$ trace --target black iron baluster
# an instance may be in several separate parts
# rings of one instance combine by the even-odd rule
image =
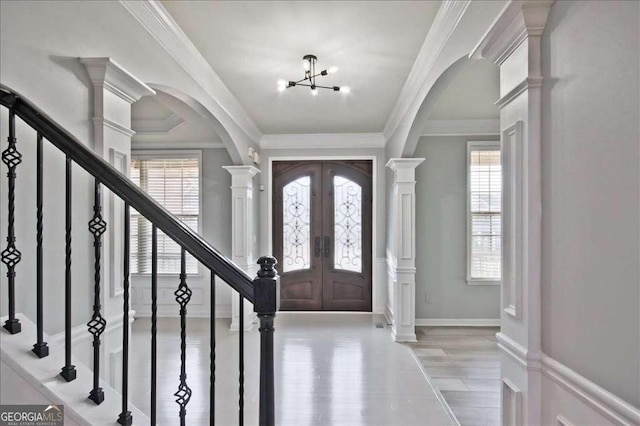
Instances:
[[[177,392],[173,395],[177,397],[176,402],[180,407],[179,413],[181,426],[186,426],[186,407],[191,397],[192,391],[188,386],[186,382],[186,314],[187,312],[186,307],[192,295],[192,291],[188,286],[186,282],[186,252],[184,248],[181,249],[181,261],[180,284],[175,292],[176,300],[180,306],[181,340],[181,366],[180,383]]]
[[[239,297],[239,425],[243,426],[244,422],[244,298],[241,294]]]
[[[15,316],[15,266],[21,261],[21,252],[15,247],[15,228],[14,224],[15,216],[15,190],[16,168],[22,161],[22,156],[16,148],[17,141],[15,135],[15,114],[13,110],[9,111],[9,125],[8,148],[2,152],[2,160],[8,168],[8,220],[7,247],[1,254],[1,260],[7,266],[8,288],[8,310],[9,318],[5,321],[4,328],[12,334],[18,334],[21,330],[21,325],[19,321]]]
[[[211,277],[211,294],[210,298],[211,312],[210,347],[210,426],[215,425],[215,367],[216,333],[215,335],[216,318],[215,314],[216,298],[215,275],[213,271],[210,271]]]
[[[93,234],[94,240],[94,301],[92,318],[87,324],[89,332],[93,335],[93,388],[90,393],[89,397],[95,404],[99,404],[104,401],[104,394],[103,390],[99,385],[100,359],[99,361],[100,337],[106,328],[106,322],[101,313],[100,293],[101,267],[101,238],[105,231],[107,225],[102,216],[101,193],[101,187],[97,178],[94,183],[94,214],[88,225],[89,231]]]
[[[124,234],[123,273],[124,277],[123,284],[123,353],[122,357],[123,361],[122,370],[122,410],[117,421],[120,425],[127,426],[132,426],[132,416],[131,412],[127,410],[128,406],[128,371],[129,341],[129,274],[130,252],[130,208],[128,203],[124,203]]]
[[[67,155],[66,161],[65,196],[65,229],[66,233],[65,260],[65,365],[62,369],[60,375],[68,382],[74,380],[76,376],[75,366],[71,364],[71,329],[72,325],[71,306],[71,294],[72,290],[71,285],[72,276],[71,271],[71,262],[72,238],[71,234],[72,226],[72,165],[71,158]]]
[[[156,412],[157,410],[157,362],[157,230],[156,225],[152,225],[152,240],[151,275],[151,413],[150,417],[151,425],[155,426],[157,422]]]
[[[37,141],[36,196],[36,215],[37,219],[36,234],[37,243],[36,250],[36,303],[37,341],[33,346],[32,350],[39,358],[43,358],[49,355],[49,348],[46,342],[43,341],[43,245],[42,247],[43,239],[42,233],[43,229],[43,136],[38,132]]]
[[[275,420],[274,360],[274,325],[275,315],[279,308],[280,299],[279,280],[275,266],[277,262],[275,258],[268,256],[259,258],[260,270],[257,277],[254,281],[254,310],[258,315],[260,323],[260,380],[259,403],[259,426],[275,426]]]

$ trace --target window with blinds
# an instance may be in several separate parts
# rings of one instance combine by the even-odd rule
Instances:
[[[502,193],[502,175],[500,147],[494,142],[469,142],[468,149],[468,281],[501,281],[501,215]]]
[[[199,227],[200,203],[200,187],[199,156],[160,156],[154,157],[145,155],[132,158],[131,167],[131,179],[157,201],[191,228],[197,232]],[[146,274],[151,273],[151,236],[152,228],[151,223],[133,209],[131,215],[131,272],[135,274]],[[158,274],[180,274],[181,247],[158,229]],[[186,261],[186,271],[193,274],[198,272],[198,262],[187,252]]]

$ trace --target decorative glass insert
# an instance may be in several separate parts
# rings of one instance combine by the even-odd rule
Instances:
[[[362,272],[362,187],[356,183],[342,176],[334,176],[334,183],[334,268],[360,273]]]
[[[310,268],[310,255],[311,231],[310,227],[311,195],[311,176],[303,176],[289,183],[283,187],[283,258],[282,266],[283,272],[288,272]]]

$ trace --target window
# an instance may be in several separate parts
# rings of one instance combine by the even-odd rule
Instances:
[[[501,155],[499,142],[483,142],[469,141],[467,149],[468,157],[468,214],[467,237],[468,254],[467,281],[471,283],[498,283],[501,279],[501,215],[502,193],[502,178]]]
[[[131,179],[157,201],[191,228],[198,233],[200,222],[200,161],[199,152],[189,154],[155,154],[134,155],[131,164]],[[152,225],[136,211],[132,209],[131,216],[131,272],[135,274],[151,274],[151,239]],[[181,247],[158,229],[158,274],[180,274]],[[198,262],[187,252],[186,261],[186,267],[187,273],[194,274],[198,272]]]

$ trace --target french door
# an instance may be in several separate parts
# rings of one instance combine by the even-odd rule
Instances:
[[[281,310],[371,311],[372,271],[372,161],[289,161],[273,163],[274,233],[273,237],[275,254],[279,262]]]

